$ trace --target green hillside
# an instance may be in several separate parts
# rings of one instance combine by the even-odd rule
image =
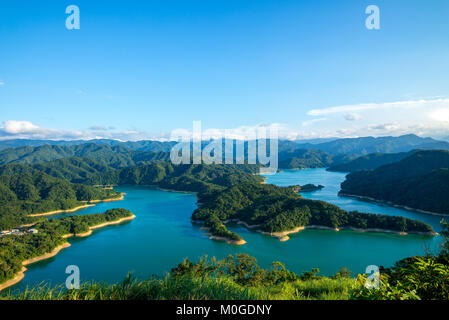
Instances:
[[[427,211],[449,214],[449,175],[448,171],[449,165],[449,151],[419,151],[400,161],[388,165],[382,166],[374,170],[360,171],[349,174],[341,186],[341,193],[346,194],[369,197],[375,199],[393,202],[393,203]]]
[[[112,190],[105,190],[80,184],[74,184],[64,180],[52,177],[42,172],[34,171],[9,176],[3,175],[0,176],[0,230],[8,229],[31,221],[28,214],[43,213],[58,210],[67,210],[85,204],[81,201],[97,200],[118,197],[118,193]]]
[[[327,170],[329,171],[344,172],[354,172],[360,170],[370,170],[375,169],[381,166],[397,162],[409,156],[415,152],[415,151],[404,153],[391,153],[393,154],[385,153],[376,153],[363,156],[357,158],[348,162],[343,163],[330,166]]]
[[[384,229],[400,232],[433,232],[432,228],[428,225],[418,221],[400,217],[352,212],[347,212],[334,205],[321,201],[304,199],[296,193],[294,187],[281,187],[270,185],[244,183],[230,187],[225,190],[206,195],[198,194],[201,205],[192,215],[192,219],[202,221],[210,228],[213,235],[228,237],[233,240],[241,240],[238,236],[227,231],[224,225],[225,221],[234,219],[242,221],[251,226],[257,226],[257,229],[270,233],[288,231],[302,226],[315,225],[332,228]]]

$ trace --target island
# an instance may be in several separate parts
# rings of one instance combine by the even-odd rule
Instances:
[[[199,193],[198,198],[201,205],[192,215],[192,221],[201,222],[209,229],[209,234],[219,239],[232,243],[244,244],[243,239],[238,235],[228,230],[225,224],[230,222],[242,224],[250,230],[276,237],[283,241],[287,241],[289,234],[296,233],[307,228],[324,229],[337,231],[344,230],[350,230],[360,232],[378,232],[393,233],[404,235],[413,233],[433,236],[437,235],[429,224],[403,217],[355,212],[348,212],[334,205],[321,201],[305,199],[297,193],[297,186],[285,187],[256,183],[242,183],[217,192]]]
[[[299,192],[311,192],[323,189],[325,187],[322,185],[306,184],[307,185],[300,186]]]

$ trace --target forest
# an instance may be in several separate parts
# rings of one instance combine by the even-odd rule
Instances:
[[[271,233],[291,230],[298,227],[313,225],[336,228],[379,229],[410,233],[414,232],[433,233],[432,227],[422,222],[402,217],[354,212],[347,212],[334,205],[321,201],[304,199],[296,191],[296,187],[280,187],[276,186],[250,183],[242,183],[218,192],[214,192],[205,195],[198,193],[200,206],[192,215],[192,220],[203,221],[208,225],[212,222],[218,227],[219,235],[223,236],[226,232],[224,224],[218,224],[228,220],[237,220],[242,221],[251,226],[257,226],[260,230]]]
[[[89,227],[131,216],[133,215],[129,210],[123,209],[111,209],[104,213],[98,214],[74,216],[56,219],[47,220],[37,223],[32,227],[40,231],[35,234],[14,235],[0,236],[0,283],[10,279],[22,269],[22,261],[37,257],[50,252],[55,248],[65,242],[63,235],[84,233],[89,230]]]
[[[155,276],[147,280],[136,279],[130,272],[121,283],[111,284],[92,282],[83,283],[78,290],[67,290],[61,286],[48,288],[41,286],[30,288],[24,292],[5,291],[0,294],[0,299],[21,300],[186,300],[401,300],[449,300],[449,224],[443,223],[443,244],[439,253],[406,258],[398,262],[391,268],[380,267],[379,289],[366,287],[367,274],[355,274],[343,267],[333,275],[327,277],[320,274],[320,270],[316,268],[299,274],[289,271],[283,263],[275,261],[269,267],[263,268],[254,257],[244,254],[230,255],[220,260],[206,256],[196,261],[185,259],[164,276],[160,277]]]
[[[434,150],[430,151],[418,151],[398,162],[382,166],[373,170],[365,170],[353,172],[347,176],[345,181],[341,185],[341,194],[361,196],[367,197],[383,201],[388,201],[395,204],[432,212],[445,214],[449,213],[449,164],[449,151],[443,151]]]
[[[67,210],[82,205],[91,200],[102,200],[112,198],[116,198],[120,196],[118,192],[111,190],[107,190],[81,184],[74,184],[62,179],[56,178],[39,171],[32,169],[20,173],[9,175],[0,175],[0,230],[5,230],[35,221],[36,220],[28,216],[31,214],[42,213],[58,210]]]

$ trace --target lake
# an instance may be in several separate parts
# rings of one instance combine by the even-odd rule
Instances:
[[[74,213],[59,216],[86,214],[103,212],[109,209],[120,207],[131,210],[136,216],[135,220],[119,225],[111,226],[94,231],[92,235],[86,238],[68,238],[71,246],[50,259],[29,265],[24,280],[11,288],[23,290],[25,287],[45,283],[56,285],[65,283],[66,276],[65,272],[67,265],[75,265],[79,267],[82,281],[96,280],[111,283],[122,281],[129,271],[141,280],[155,275],[163,275],[187,257],[194,260],[206,255],[222,258],[229,254],[246,253],[256,257],[262,266],[267,267],[273,261],[282,261],[290,270],[300,273],[317,267],[323,275],[333,275],[342,267],[347,267],[353,272],[362,273],[368,265],[389,266],[399,259],[415,255],[423,254],[428,250],[436,252],[441,238],[414,235],[402,236],[391,234],[369,233],[359,233],[348,231],[305,230],[297,234],[291,235],[289,241],[281,242],[275,238],[250,231],[238,225],[228,225],[229,229],[240,234],[248,243],[243,246],[230,245],[219,241],[209,240],[199,225],[193,224],[189,218],[197,206],[195,194],[168,192],[147,187],[122,186],[115,189],[127,193],[123,201],[103,203]],[[321,169],[310,169],[306,170],[286,170],[267,177],[267,182],[281,186],[311,183],[325,185],[324,189],[302,195],[307,198],[327,201],[348,210],[403,216],[423,221],[433,226],[436,231],[440,230],[439,222],[442,217],[415,212],[338,196],[340,183],[344,180],[345,174],[332,172]]]

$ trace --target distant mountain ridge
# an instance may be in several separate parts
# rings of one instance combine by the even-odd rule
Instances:
[[[381,137],[338,138],[326,138],[297,140],[293,141],[289,140],[279,140],[280,151],[296,149],[316,149],[335,154],[359,154],[364,155],[372,153],[388,153],[407,152],[416,149],[440,149],[449,150],[449,142],[437,140],[429,137],[423,138],[413,134],[409,134],[396,137],[389,136]],[[89,143],[94,144],[100,144],[112,146],[120,146],[139,151],[168,152],[176,142],[170,141],[165,142],[153,140],[129,141],[121,141],[109,139],[77,140],[67,141],[17,139],[0,140],[0,150],[27,146],[31,146],[35,147],[45,145],[71,146]]]
[[[380,137],[376,138],[372,137],[352,138],[334,140],[329,142],[314,144],[299,144],[298,148],[318,149],[333,154],[354,154],[365,155],[373,153],[390,153],[407,152],[415,149],[430,150],[438,149],[443,150],[449,150],[449,143],[444,141],[439,141],[432,138],[422,138],[412,134],[395,137]]]
[[[5,149],[0,151],[0,165],[13,164],[13,163],[22,164],[33,164],[40,163],[73,157],[79,157],[92,159],[109,166],[116,168],[123,167],[127,167],[148,162],[155,160],[169,160],[169,154],[165,152],[148,152],[135,150],[119,145],[96,144],[92,143],[87,143],[83,144],[69,146],[49,145],[44,145],[35,147],[29,146],[12,149]]]
[[[377,138],[371,137],[340,139],[319,139],[312,139],[308,144],[303,141],[278,140],[279,169],[295,169],[332,167],[332,170],[348,172],[361,169],[373,169],[381,165],[401,160],[401,155],[381,155],[379,154],[405,153],[415,150],[432,150],[436,149],[449,150],[449,142],[435,140],[431,138],[422,138],[415,135],[406,135],[398,137],[383,137]],[[86,141],[80,140],[74,141],[14,140],[0,141],[0,165],[13,164],[34,164],[74,157],[87,158],[114,168],[120,168],[149,163],[156,161],[168,161],[170,151],[177,142],[144,141],[126,142],[104,139]],[[361,156],[368,156],[368,158],[358,160],[346,166],[343,165]],[[208,145],[208,141],[203,141],[202,146]],[[11,146],[20,146],[15,148]]]

